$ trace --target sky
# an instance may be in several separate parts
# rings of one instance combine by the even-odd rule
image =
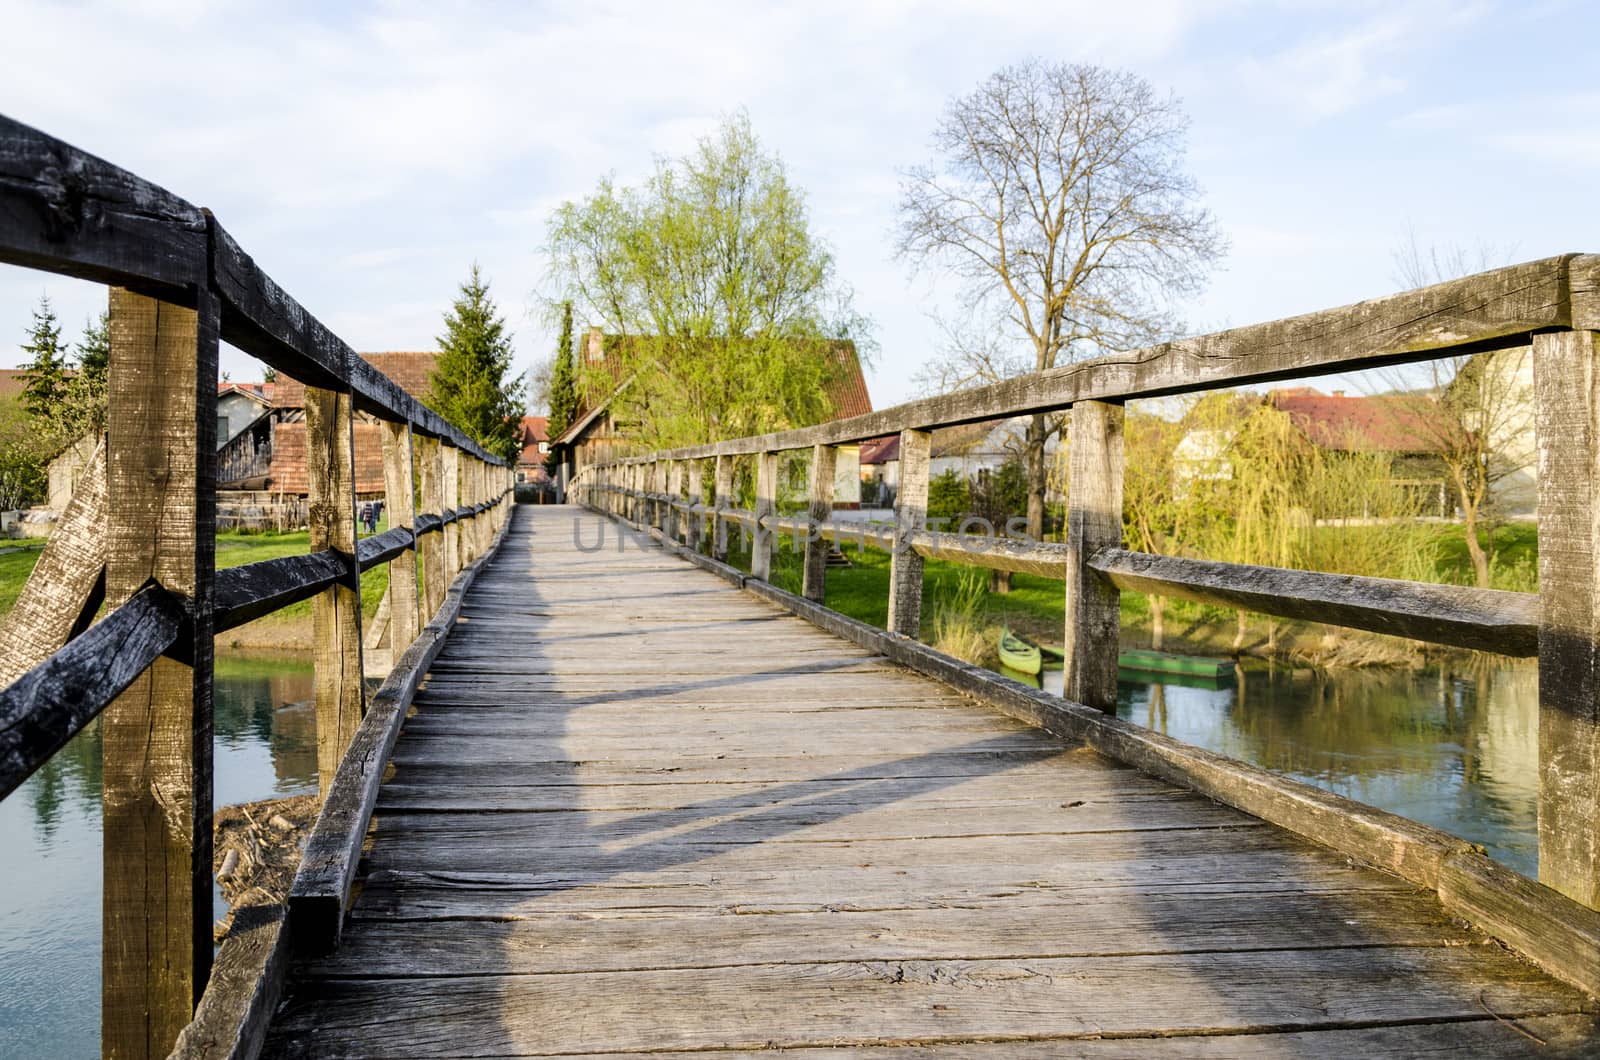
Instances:
[[[557,338],[539,308],[551,288],[543,246],[552,208],[587,195],[604,174],[635,184],[660,156],[679,157],[739,107],[808,197],[813,231],[830,245],[878,344],[866,376],[876,408],[915,397],[913,375],[941,346],[933,312],[955,308],[955,287],[935,275],[912,275],[890,254],[901,170],[932,159],[928,138],[944,106],[1001,67],[1030,57],[1124,68],[1177,95],[1191,122],[1187,162],[1231,247],[1207,289],[1184,308],[1190,334],[1331,307],[1400,289],[1393,254],[1411,237],[1422,247],[1465,248],[1503,263],[1600,248],[1600,92],[1587,51],[1600,34],[1600,5],[1578,0],[1447,2],[1440,0],[1108,0],[758,3],[321,3],[162,0],[5,1],[0,11],[0,110],[208,207],[277,282],[359,351],[432,348],[456,288],[476,261],[513,330],[519,369],[549,357]],[[48,292],[71,337],[106,303],[103,287],[0,265],[0,365],[17,365],[33,307]],[[260,377],[258,364],[226,349],[222,367],[236,382]]]

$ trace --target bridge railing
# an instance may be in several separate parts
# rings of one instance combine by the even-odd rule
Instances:
[[[202,999],[212,962],[212,712],[214,635],[302,600],[313,599],[318,767],[325,802],[295,894],[313,928],[334,933],[371,809],[370,758],[346,750],[392,731],[440,639],[451,587],[491,547],[509,506],[511,470],[360,357],[260,270],[213,216],[146,180],[0,115],[0,261],[109,284],[110,360],[107,432],[0,637],[0,798],[8,794],[102,711],[104,871],[102,1048],[106,1056],[165,1056]],[[215,481],[219,342],[227,342],[304,383],[311,553],[217,571],[215,567]],[[361,571],[389,563],[391,641],[397,661],[389,679],[370,700],[363,685]],[[357,413],[381,425],[389,531],[358,542],[353,437]]]
[[[1111,714],[1116,704],[1121,591],[1149,592],[1294,619],[1306,619],[1463,648],[1538,658],[1540,747],[1539,878],[1547,886],[1590,909],[1600,906],[1600,355],[1600,256],[1572,254],[1536,261],[1328,311],[1163,344],[806,428],[630,457],[581,468],[570,494],[588,506],[658,530],[663,537],[725,562],[730,523],[753,530],[749,582],[767,597],[775,535],[788,531],[805,540],[802,597],[794,609],[846,629],[823,604],[828,542],[860,538],[862,525],[831,518],[836,447],[888,435],[900,438],[899,485],[892,528],[882,531],[891,550],[888,634],[915,641],[919,631],[924,558],[1065,578],[1065,700]],[[1122,548],[1123,406],[1127,400],[1532,346],[1538,451],[1539,593],[1518,593],[1142,554]],[[932,532],[926,525],[931,433],[936,428],[1069,409],[1067,523],[1063,544]],[[795,519],[776,513],[779,454],[810,451],[809,514]],[[1068,730],[1100,733],[1109,748],[1144,747],[1152,768],[1165,769],[1179,752],[1108,722],[1085,722],[1081,713]],[[1265,780],[1260,799],[1237,804],[1289,824],[1318,794]],[[1351,848],[1406,872],[1404,842],[1379,829]],[[755,460],[755,507],[733,507],[734,460]],[[1320,838],[1347,826],[1355,805],[1340,799],[1342,809],[1323,820]],[[1587,940],[1583,959],[1592,983],[1600,983],[1599,935]],[[927,652],[855,631],[851,635],[920,660]],[[1438,886],[1438,857],[1414,874],[1421,883]],[[1187,782],[1206,788],[1205,768],[1176,769]],[[1049,714],[1031,700],[1023,708],[1029,718]],[[1433,849],[1450,848],[1442,833],[1433,833]],[[998,699],[1016,702],[1020,692],[1001,690]]]

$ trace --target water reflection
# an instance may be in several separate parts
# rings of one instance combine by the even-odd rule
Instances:
[[[1329,673],[1280,667],[1245,670],[1236,682],[1204,687],[1205,682],[1158,682],[1124,671],[1119,682],[1118,716],[1193,744],[1236,757],[1483,844],[1494,858],[1526,875],[1537,876],[1537,670],[1529,664],[1418,671],[1352,670]],[[1060,673],[1045,673],[1045,688],[1060,694]]]
[[[8,851],[0,888],[0,1056],[81,1057],[99,1054],[101,839],[100,811],[101,737],[98,722],[91,724],[0,805],[0,848]],[[311,663],[303,660],[232,655],[218,659],[215,698],[215,799],[220,804],[315,791],[317,781]]]

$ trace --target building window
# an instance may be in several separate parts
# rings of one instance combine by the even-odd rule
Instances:
[[[538,444],[538,451],[542,454],[547,454],[549,451],[549,443],[546,441],[540,441]]]
[[[517,472],[516,481],[519,483],[524,483],[527,481],[525,472],[519,471]]]

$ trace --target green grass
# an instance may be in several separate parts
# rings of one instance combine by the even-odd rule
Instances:
[[[282,533],[245,533],[230,531],[216,535],[216,564],[219,569],[284,557],[307,554],[310,550],[309,533],[305,531]],[[0,555],[0,616],[10,611],[40,555],[38,547]],[[387,564],[381,564],[364,572],[361,579],[363,612],[368,618],[375,612],[388,584]],[[291,605],[259,621],[284,622],[300,620],[309,617],[312,605],[309,600]],[[385,521],[380,521],[379,533],[388,528]]]

